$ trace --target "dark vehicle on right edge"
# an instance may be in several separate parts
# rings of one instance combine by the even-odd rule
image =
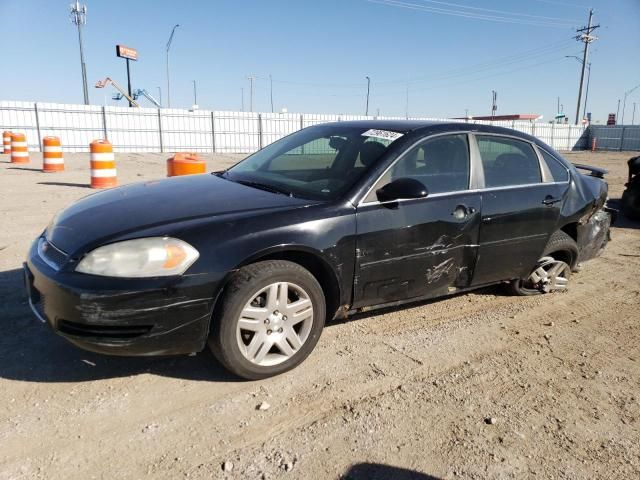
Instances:
[[[626,188],[622,195],[621,204],[622,213],[627,217],[631,219],[640,220],[640,156],[629,158],[628,165],[629,172],[628,177],[628,182],[625,184]]]

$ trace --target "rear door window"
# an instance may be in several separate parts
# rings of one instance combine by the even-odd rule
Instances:
[[[554,182],[566,182],[569,180],[569,176],[567,168],[557,159],[545,151],[541,149],[539,149],[545,162],[548,167],[551,174]]]
[[[532,146],[527,142],[505,137],[482,135],[477,135],[476,137],[484,171],[485,187],[502,187],[541,183],[541,178],[539,160]]]

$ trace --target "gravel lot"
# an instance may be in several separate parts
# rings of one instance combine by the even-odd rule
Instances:
[[[59,174],[40,173],[41,155],[32,153],[32,163],[23,167],[8,163],[7,156],[0,156],[0,324],[0,478],[130,479],[149,478],[340,478],[511,478],[632,479],[640,476],[640,224],[621,219],[603,256],[588,263],[572,279],[569,293],[527,298],[505,296],[499,287],[365,315],[327,326],[315,352],[298,369],[273,379],[256,382],[237,381],[218,366],[209,351],[190,357],[143,359],[99,356],[76,349],[33,318],[25,301],[20,267],[29,245],[59,209],[92,192],[88,187],[88,154],[66,154],[67,171]],[[164,177],[166,154],[116,154],[120,183]],[[570,160],[608,168],[611,199],[621,198],[629,153],[569,154]],[[207,156],[211,170],[235,162],[240,156]]]

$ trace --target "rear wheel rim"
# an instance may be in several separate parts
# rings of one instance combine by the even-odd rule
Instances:
[[[571,269],[567,263],[557,260],[552,257],[543,257],[538,262],[536,267],[526,280],[522,280],[522,289],[530,291],[538,291],[544,293],[549,293],[557,291],[566,291],[571,272]]]
[[[237,321],[236,336],[238,347],[243,357],[255,365],[266,367],[277,365],[290,359],[300,351],[308,339],[312,328],[314,315],[313,304],[308,293],[301,286],[288,282],[276,282],[266,286],[251,295],[244,307]]]

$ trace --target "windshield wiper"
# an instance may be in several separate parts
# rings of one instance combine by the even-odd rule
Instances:
[[[231,180],[243,185],[267,191],[274,193],[282,194],[293,198],[293,193],[285,189],[276,186],[265,184],[259,182],[244,180]]]

